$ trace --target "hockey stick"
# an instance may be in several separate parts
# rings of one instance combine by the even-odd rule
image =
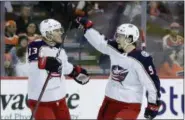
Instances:
[[[141,13],[142,11],[141,18],[141,48],[142,50],[146,50],[146,35],[147,21],[147,3],[148,2],[144,1],[141,3],[142,9]]]
[[[144,32],[145,31],[141,29],[141,48],[142,50],[146,50],[146,41],[145,37],[146,37]]]
[[[67,31],[68,33],[72,25],[73,21],[70,21],[69,25],[67,29],[64,37],[62,42],[61,47],[64,47],[64,42],[67,37]]]
[[[47,86],[49,79],[50,81],[51,76],[51,72],[49,72],[45,82],[43,86],[40,94],[35,107],[32,113],[30,120],[33,120],[33,118],[35,115],[41,100]],[[60,48],[59,48],[58,52],[56,56],[56,59],[60,54],[61,50],[63,47],[63,43],[67,37],[67,34],[65,34],[63,41]],[[69,31],[72,25],[72,21],[71,21],[67,30],[66,33]]]
[[[40,94],[37,102],[32,114],[30,120],[33,120],[33,118],[35,115],[39,105],[42,97],[43,95],[49,80],[50,80],[51,72],[50,72],[47,77],[42,89],[41,93]]]

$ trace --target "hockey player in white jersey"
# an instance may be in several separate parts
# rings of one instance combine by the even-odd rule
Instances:
[[[69,110],[66,103],[65,98],[66,94],[65,87],[65,79],[64,75],[68,75],[70,77],[74,78],[74,80],[80,84],[84,85],[85,84],[89,81],[89,77],[87,71],[79,66],[73,65],[72,64],[68,62],[68,59],[65,50],[61,48],[60,50],[60,47],[63,40],[62,36],[64,32],[62,25],[57,21],[53,19],[45,19],[47,20],[43,20],[40,24],[40,31],[44,39],[40,40],[36,40],[30,43],[28,48],[29,54],[29,69],[28,92],[28,105],[32,112],[33,112],[45,81],[48,75],[48,72],[51,72],[50,80],[49,81],[38,108],[36,113],[34,117],[35,119],[36,120],[40,119],[45,120],[51,119],[64,120],[69,120],[70,118]]]
[[[158,77],[153,63],[152,58],[146,51],[137,50],[135,44],[139,38],[139,30],[135,25],[131,24],[123,24],[118,27],[115,36],[115,40],[113,41],[106,40],[105,36],[99,33],[99,32],[92,28],[93,25],[92,21],[88,20],[88,19],[84,17],[82,18],[77,18],[77,23],[79,23],[85,31],[84,35],[90,44],[94,46],[97,50],[105,54],[109,55],[111,62],[111,69],[108,83],[106,87],[105,96],[104,100],[98,114],[98,120],[109,120],[118,119],[122,120],[133,119],[137,119],[140,112],[142,102],[143,90],[144,86],[146,89],[148,94],[147,98],[148,102],[144,115],[147,118],[151,119],[155,118],[158,112],[160,105],[160,82]]]

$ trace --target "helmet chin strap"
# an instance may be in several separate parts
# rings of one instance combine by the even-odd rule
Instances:
[[[128,43],[123,47],[124,51],[128,46],[132,44],[133,42],[132,43]]]
[[[128,40],[125,40],[125,44],[126,44],[123,48],[124,50],[130,45],[134,43],[135,42],[130,42],[130,43],[126,41]]]
[[[128,44],[124,46],[123,49],[124,50],[130,45]]]
[[[131,42],[131,43],[126,44],[123,49],[125,52],[125,53],[129,53],[131,51],[136,47],[131,44],[135,42]],[[130,47],[129,48],[129,46],[130,46]]]

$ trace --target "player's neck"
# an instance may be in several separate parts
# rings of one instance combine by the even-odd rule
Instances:
[[[56,45],[56,44],[57,43],[53,42],[46,40],[46,38],[43,38],[44,42],[50,46],[52,47]]]
[[[57,43],[45,41],[47,45],[48,44],[50,47],[54,47],[56,44]]]
[[[136,48],[134,45],[130,45],[128,46],[124,49],[125,53],[129,53]]]

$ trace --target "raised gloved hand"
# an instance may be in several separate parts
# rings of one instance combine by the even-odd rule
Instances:
[[[144,117],[151,120],[157,116],[161,103],[160,101],[157,101],[157,104],[149,103],[148,104],[148,105],[145,109]]]
[[[89,76],[86,70],[82,68],[79,66],[74,66],[74,68],[72,72],[71,73],[70,75],[69,73],[69,77],[71,77],[78,83],[82,85],[83,85],[89,82],[90,77]]]
[[[40,69],[44,69],[50,72],[54,72],[61,73],[62,68],[62,64],[60,60],[58,58],[52,57],[41,57],[40,59],[39,57],[38,64],[38,68]]]
[[[78,17],[76,20],[77,23],[81,25],[79,26],[83,26],[83,27],[86,31],[87,29],[92,27],[93,26],[93,22],[86,17]]]

